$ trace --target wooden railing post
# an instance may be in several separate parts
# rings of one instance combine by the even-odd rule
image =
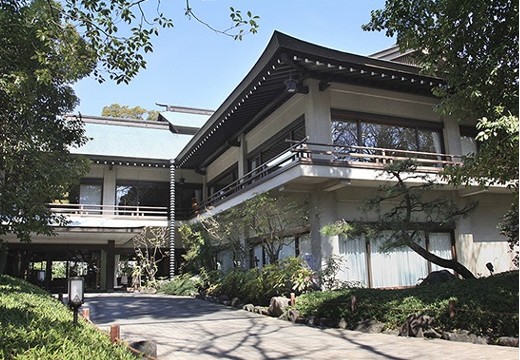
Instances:
[[[119,324],[113,324],[111,325],[110,326],[110,339],[112,343],[115,343],[119,338],[120,340],[120,328]]]
[[[352,295],[351,298],[351,310],[353,314],[356,310],[357,304],[357,299],[356,295]]]
[[[453,319],[455,316],[455,302],[454,300],[450,300],[449,303],[449,315],[450,319]]]

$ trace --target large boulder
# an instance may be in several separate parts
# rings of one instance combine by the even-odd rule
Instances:
[[[384,330],[385,324],[377,321],[375,320],[365,320],[357,323],[354,329],[356,331],[358,331],[366,333],[380,333]]]
[[[442,270],[438,271],[435,271],[431,272],[426,278],[425,277],[419,285],[424,285],[440,283],[448,282],[450,281],[457,280],[457,277],[448,271],[446,270]]]
[[[273,316],[274,317],[278,317],[282,315],[285,311],[285,310],[290,304],[290,299],[283,297],[272,297],[270,301],[270,304],[268,309],[269,315]]]
[[[425,337],[425,332],[429,331],[428,337],[436,337],[431,334],[431,327],[434,322],[434,318],[427,315],[419,314],[413,314],[408,316],[405,322],[401,327],[399,334],[399,336],[416,337]]]

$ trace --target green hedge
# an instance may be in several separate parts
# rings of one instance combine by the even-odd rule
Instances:
[[[91,359],[136,359],[127,349],[120,345],[112,345],[108,337],[82,319],[79,320],[77,327],[72,324],[72,312],[64,305],[42,290],[21,280],[0,274],[0,359],[58,359],[62,360]]]
[[[436,319],[435,327],[442,330],[466,329],[478,335],[499,336],[518,336],[519,315],[518,270],[481,279],[457,281],[446,283],[420,286],[407,289],[391,290],[358,288],[335,291],[311,292],[298,297],[295,307],[303,317],[314,316],[327,319],[331,324],[338,323],[341,318],[345,319],[351,328],[359,321],[371,319],[385,323],[388,329],[399,328],[410,314],[421,313],[432,316]],[[449,318],[449,300],[455,301],[455,317]],[[351,306],[352,295],[356,297],[356,310],[352,313]]]

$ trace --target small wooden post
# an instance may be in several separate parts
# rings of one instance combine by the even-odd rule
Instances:
[[[295,293],[290,293],[290,305],[293,306],[295,305],[296,299]]]
[[[450,319],[453,319],[455,316],[455,302],[454,300],[450,300],[449,303],[449,315]]]
[[[114,324],[110,325],[110,339],[112,343],[115,343],[120,337],[120,328],[119,324]]]
[[[87,307],[86,307],[82,309],[82,314],[83,318],[88,319],[86,320],[90,320],[90,309]]]
[[[356,310],[357,302],[357,297],[354,295],[352,295],[351,298],[351,310],[353,314]]]

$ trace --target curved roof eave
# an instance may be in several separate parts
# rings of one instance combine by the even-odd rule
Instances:
[[[267,103],[273,103],[282,91],[278,87],[269,100],[255,103],[252,99],[254,96],[253,92],[264,86],[268,89],[273,88],[273,82],[269,83],[265,76],[275,76],[276,68],[275,64],[284,64],[295,69],[301,69],[310,64],[308,68],[302,69],[314,75],[319,74],[332,79],[343,76],[338,71],[355,71],[358,77],[366,76],[361,80],[365,82],[376,81],[374,74],[396,82],[405,79],[412,82],[407,84],[408,88],[417,87],[419,83],[413,84],[419,78],[423,91],[428,84],[432,86],[442,83],[442,79],[421,75],[419,68],[405,64],[386,61],[340,51],[303,41],[282,33],[275,31],[266,48],[249,72],[202,127],[179,153],[175,161],[179,166],[197,168],[197,160],[191,159],[192,155],[199,160],[208,158],[202,155],[194,156],[201,147],[209,147],[209,153],[214,154],[233,138],[238,127],[247,127],[247,123],[228,125],[234,121],[249,121],[243,116],[236,115],[247,102],[252,103],[257,113],[262,111]],[[334,72],[330,72],[319,65],[332,65],[329,63],[338,64],[333,66],[340,70]],[[227,132],[217,140],[211,138],[215,132],[222,133],[227,126]],[[279,60],[284,53],[286,60]],[[212,144],[203,146],[206,142]],[[283,86],[284,82],[278,81]]]

